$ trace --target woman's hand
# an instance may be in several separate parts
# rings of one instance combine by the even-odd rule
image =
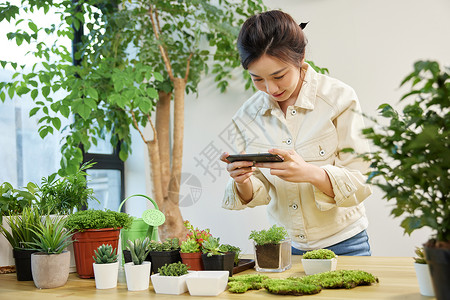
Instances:
[[[283,162],[265,163],[256,163],[255,167],[264,168],[270,168],[270,173],[286,181],[293,182],[310,182],[311,169],[311,165],[305,162],[301,156],[297,154],[294,150],[271,149],[267,152],[274,154],[277,154],[283,158]]]
[[[286,181],[294,182],[298,183],[302,182],[306,182],[310,183],[327,195],[331,197],[335,196],[331,182],[326,171],[319,167],[305,162],[304,159],[293,150],[272,149],[267,152],[283,157],[283,162],[267,163],[256,163],[255,166],[261,168],[270,168],[270,173]]]
[[[255,170],[255,167],[253,166],[253,162],[249,161],[236,161],[232,163],[230,162],[226,159],[229,155],[226,151],[220,156],[220,160],[226,163],[227,163],[226,168],[230,175],[230,177],[232,177],[236,183],[240,184],[244,184],[248,182],[251,176]]]

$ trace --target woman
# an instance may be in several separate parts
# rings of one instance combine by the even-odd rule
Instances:
[[[356,153],[368,152],[368,143],[361,138],[361,130],[364,126],[357,97],[353,89],[340,81],[318,73],[305,62],[306,39],[300,26],[287,14],[280,11],[269,11],[250,17],[243,25],[238,36],[238,47],[242,65],[249,73],[258,92],[245,102],[233,118],[236,134],[235,146],[242,152],[249,153],[269,152],[283,157],[283,162],[263,163],[254,163],[250,161],[237,161],[230,163],[227,159],[229,153],[223,153],[220,158],[225,163],[231,178],[227,186],[223,203],[224,208],[237,210],[260,205],[268,205],[268,213],[270,221],[286,228],[292,240],[292,254],[300,254],[317,248],[329,248],[338,255],[371,255],[366,229],[368,224],[363,202],[371,193],[365,177],[368,165],[353,154],[342,149],[353,148]]]

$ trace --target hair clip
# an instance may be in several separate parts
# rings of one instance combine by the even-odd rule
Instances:
[[[299,25],[302,30],[304,29],[309,22],[305,22],[307,23],[300,23]]]

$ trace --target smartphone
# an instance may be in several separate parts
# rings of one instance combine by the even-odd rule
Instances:
[[[282,162],[283,160],[281,157],[275,154],[265,153],[257,153],[255,154],[241,154],[229,155],[226,159],[231,162],[238,161],[244,161],[263,162]]]

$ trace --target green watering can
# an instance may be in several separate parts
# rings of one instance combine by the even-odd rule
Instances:
[[[162,225],[165,221],[165,216],[159,209],[155,201],[149,197],[145,195],[139,194],[135,194],[137,195],[132,195],[123,200],[118,208],[118,212],[120,212],[122,207],[126,201],[133,197],[143,197],[150,201],[153,205],[155,209],[148,209],[143,212],[141,218],[134,218],[134,219],[129,229],[121,229],[121,244],[122,250],[125,250],[127,246],[127,240],[131,240],[133,241],[138,238],[141,239],[148,237],[152,240],[158,240],[158,226]]]

